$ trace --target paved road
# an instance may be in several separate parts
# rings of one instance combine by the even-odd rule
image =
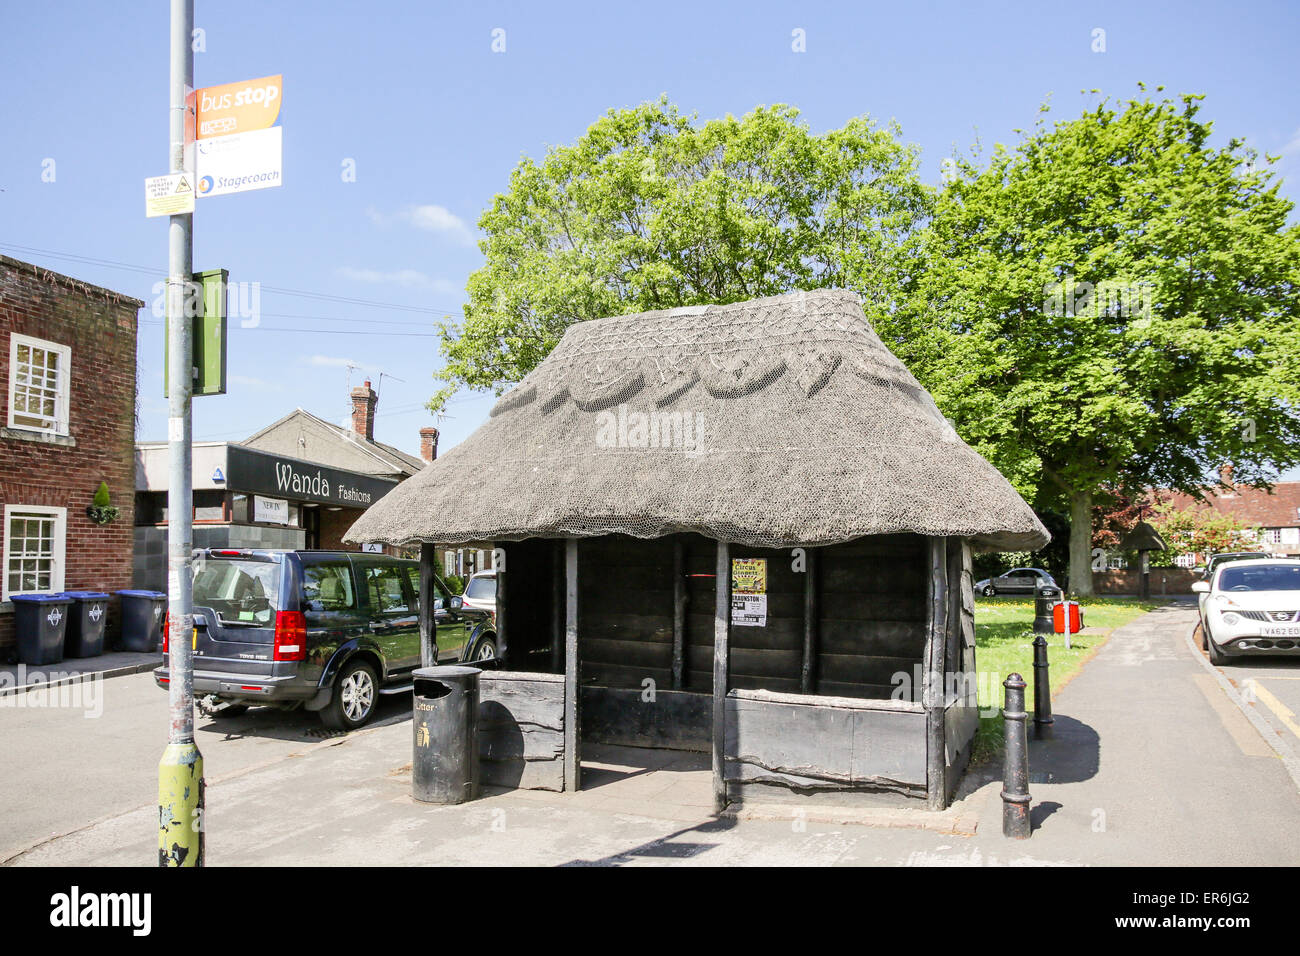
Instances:
[[[151,673],[102,679],[93,687],[63,688],[56,706],[50,706],[52,690],[0,697],[0,739],[4,740],[5,772],[0,775],[0,861],[21,848],[115,814],[157,802],[157,762],[165,747],[168,725],[166,693],[155,686]],[[205,775],[210,782],[289,755],[330,736],[315,714],[261,708],[239,718],[218,721],[199,716],[196,725],[197,742],[205,760]],[[379,721],[409,720],[409,697],[381,699]]]
[[[1300,760],[1300,657],[1284,658],[1255,658],[1223,665],[1216,668],[1237,690],[1256,714],[1268,725],[1274,736],[1270,738],[1276,746]],[[1199,631],[1196,641],[1199,647]]]
[[[1300,794],[1284,763],[1188,645],[1196,612],[1188,607],[1162,608],[1114,632],[1109,642],[1057,698],[1055,739],[1031,744],[1034,837],[1024,842],[1001,837],[998,783],[973,781],[956,813],[979,824],[974,837],[928,830],[846,825],[833,816],[780,806],[756,820],[712,817],[708,763],[627,750],[608,756],[604,770],[584,762],[584,790],[572,796],[522,791],[497,794],[453,808],[415,804],[410,797],[410,729],[394,701],[386,725],[314,744],[307,717],[243,718],[230,738],[208,723],[201,735],[208,758],[209,862],[221,865],[384,864],[703,865],[1294,865],[1300,858]],[[13,861],[24,865],[148,865],[156,857],[152,763],[158,753],[163,700],[139,700],[149,739],[95,760],[106,799],[138,808],[41,846]],[[102,721],[130,723],[127,702],[141,692],[125,678],[121,696]],[[61,785],[22,773],[37,802],[46,803]],[[94,748],[56,752],[57,779]],[[12,806],[19,784],[7,780],[3,798]],[[46,744],[58,744],[56,724],[45,724]],[[115,773],[131,790],[129,798],[115,792]],[[265,759],[270,761],[245,774],[236,771]],[[112,731],[102,734],[98,747],[107,750]],[[41,808],[52,819],[59,808]]]

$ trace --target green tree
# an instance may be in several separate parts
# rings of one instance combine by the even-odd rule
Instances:
[[[1230,460],[1240,481],[1268,481],[1300,459],[1300,423],[1294,413],[1300,393],[1300,230],[1287,224],[1293,205],[1278,194],[1278,181],[1238,139],[1214,149],[1210,124],[1198,119],[1199,96],[1130,101],[1120,110],[1103,103],[1077,119],[1037,129],[1013,148],[998,147],[984,166],[959,158],[938,201],[927,243],[929,265],[916,300],[877,324],[889,343],[930,390],[963,437],[998,466],[1039,509],[1063,508],[1070,516],[1069,585],[1074,593],[1091,594],[1090,552],[1094,496],[1102,489],[1175,488],[1196,494],[1213,467]]]
[[[458,387],[502,390],[528,373],[557,343],[570,323],[601,316],[706,303],[724,303],[815,287],[849,287],[863,295],[869,316],[878,318],[899,307],[918,274],[919,229],[929,211],[933,193],[918,181],[916,150],[901,143],[896,127],[881,129],[864,116],[821,135],[813,134],[789,106],[760,107],[746,115],[698,123],[662,98],[635,108],[609,111],[572,145],[552,148],[540,162],[525,157],[511,174],[508,191],[496,196],[479,221],[486,264],[470,277],[463,321],[443,326],[444,386],[429,404],[435,412]]]
[[[1217,552],[1258,549],[1261,528],[1257,525],[1246,525],[1234,516],[1205,507],[1176,508],[1172,502],[1164,502],[1153,509],[1151,524],[1161,535],[1168,547],[1168,551],[1153,555],[1153,564],[1170,565],[1176,556],[1197,553],[1209,555]]]

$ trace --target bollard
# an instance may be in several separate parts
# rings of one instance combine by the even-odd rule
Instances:
[[[1004,780],[1001,795],[1003,802],[1003,836],[1018,839],[1030,838],[1031,826],[1029,807],[1031,798],[1028,789],[1028,756],[1025,724],[1027,719],[1024,694],[1026,684],[1019,673],[1011,673],[1003,684],[1005,691],[1004,726]]]
[[[1034,652],[1034,719],[1035,739],[1050,739],[1052,735],[1052,727],[1054,720],[1051,707],[1048,647],[1046,639],[1040,634],[1033,642]]]

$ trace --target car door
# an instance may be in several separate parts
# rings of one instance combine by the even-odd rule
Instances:
[[[439,663],[453,663],[460,660],[469,636],[468,621],[459,608],[452,605],[460,603],[459,599],[453,602],[453,595],[442,581],[435,576],[434,582],[435,598],[434,618],[436,627]]]
[[[997,585],[999,591],[1005,591],[1013,593],[1033,593],[1035,578],[1029,569],[1017,568],[1010,571]]]
[[[353,559],[367,597],[368,613],[371,632],[386,661],[386,676],[400,675],[420,665],[419,621],[418,610],[408,593],[403,566],[392,560],[375,557],[361,557]]]

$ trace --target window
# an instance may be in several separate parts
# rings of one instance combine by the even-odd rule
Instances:
[[[303,567],[303,600],[308,610],[327,612],[338,612],[355,610],[352,582],[351,566],[344,562],[307,565]]]
[[[4,511],[4,569],[3,596],[6,601],[13,593],[60,592],[64,585],[64,556],[66,536],[66,509],[32,506],[6,505]]]
[[[372,610],[382,614],[405,614],[411,612],[402,585],[400,568],[390,565],[373,565],[364,569],[368,585]]]
[[[1264,543],[1277,544],[1281,543],[1281,528],[1269,528],[1263,530],[1261,538]]]
[[[70,347],[17,334],[11,334],[9,398],[9,427],[68,435],[68,401],[70,378]]]

